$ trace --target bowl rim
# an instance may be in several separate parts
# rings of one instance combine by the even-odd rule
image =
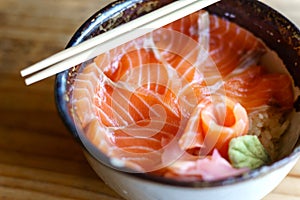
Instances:
[[[54,89],[55,93],[55,101],[58,112],[61,118],[70,132],[86,151],[101,164],[109,167],[117,172],[147,181],[153,182],[164,185],[194,188],[198,188],[215,187],[240,183],[264,176],[284,166],[300,157],[300,146],[298,145],[291,154],[275,162],[270,165],[261,167],[250,171],[244,174],[214,181],[180,181],[146,173],[128,173],[128,168],[126,172],[125,172],[122,167],[110,166],[110,158],[100,151],[85,137],[83,132],[78,131],[71,115],[72,115],[68,105],[69,99],[68,79],[71,74],[72,69],[60,73],[56,76]],[[89,35],[92,30],[90,27],[96,27],[100,22],[99,18],[104,13],[111,15],[125,8],[128,6],[143,2],[143,0],[134,0],[129,3],[124,0],[116,0],[116,2],[111,3],[99,10],[84,22],[75,33],[69,42],[66,47],[71,47],[83,41],[85,36]],[[272,10],[274,10],[261,2],[255,1],[258,6],[262,6]],[[294,24],[276,11],[279,16],[285,19],[289,24],[293,25]],[[300,32],[298,28],[298,32]]]

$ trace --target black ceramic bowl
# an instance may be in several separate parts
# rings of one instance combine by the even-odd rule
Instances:
[[[90,164],[103,180],[125,198],[130,200],[171,199],[211,199],[260,199],[274,189],[287,174],[294,165],[300,155],[298,124],[293,119],[294,127],[292,137],[284,138],[284,142],[288,143],[293,140],[293,145],[287,145],[286,153],[283,158],[269,166],[265,166],[250,172],[243,176],[234,177],[218,181],[209,182],[205,181],[183,182],[163,178],[152,175],[125,172],[121,167],[111,165],[110,159],[91,144],[84,134],[76,125],[76,121],[70,99],[72,99],[72,85],[79,69],[82,66],[78,66],[57,75],[55,87],[57,107],[62,119],[73,135],[80,143]],[[269,48],[275,51],[282,60],[294,81],[294,87],[300,87],[300,32],[297,27],[276,11],[260,2],[251,0],[224,0],[205,9],[208,11],[238,24],[251,32],[256,36],[264,41]],[[133,0],[129,1],[121,0],[111,4],[97,12],[82,25],[76,32],[70,41],[68,47],[76,45],[85,40],[109,30],[151,11],[161,7],[171,2],[170,0]],[[300,101],[296,99],[294,107],[297,112],[300,108]]]

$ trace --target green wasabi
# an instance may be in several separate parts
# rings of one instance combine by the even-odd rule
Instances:
[[[254,169],[267,164],[271,162],[270,157],[264,147],[259,140],[257,136],[253,135],[244,135],[246,136],[242,136],[232,139],[229,144],[229,148],[228,152],[230,161],[232,165],[236,168],[247,168]]]

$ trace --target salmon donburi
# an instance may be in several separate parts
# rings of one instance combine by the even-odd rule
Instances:
[[[290,127],[290,115],[293,111],[294,94],[292,79],[284,70],[271,70],[264,58],[271,52],[262,41],[246,30],[233,23],[204,11],[199,11],[98,56],[81,68],[74,81],[72,97],[73,109],[87,138],[102,152],[110,158],[111,162],[144,173],[151,173],[173,179],[185,181],[196,180],[216,180],[238,175],[261,166],[270,164],[280,158],[278,142]]]

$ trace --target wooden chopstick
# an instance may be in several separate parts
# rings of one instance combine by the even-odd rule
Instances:
[[[27,76],[36,72],[37,73],[25,79],[26,86],[56,74],[93,58],[98,55],[143,35],[163,26],[179,19],[208,6],[219,1],[220,0],[178,0],[161,8],[125,24],[88,40],[76,46],[69,48],[58,53],[27,68],[26,68],[21,71],[21,76]]]
[[[54,64],[62,60],[77,54],[88,49],[93,47],[106,41],[114,38],[126,32],[137,28],[142,25],[158,18],[164,15],[175,11],[181,7],[189,4],[197,0],[188,0],[186,1],[177,1],[172,4],[172,7],[163,7],[160,9],[152,12],[151,15],[149,14],[135,20],[122,25],[108,32],[101,34],[101,36],[94,37],[87,41],[80,44],[75,47],[71,47],[50,57],[27,68],[21,71],[21,76],[26,76],[30,74],[45,68],[50,65]]]

